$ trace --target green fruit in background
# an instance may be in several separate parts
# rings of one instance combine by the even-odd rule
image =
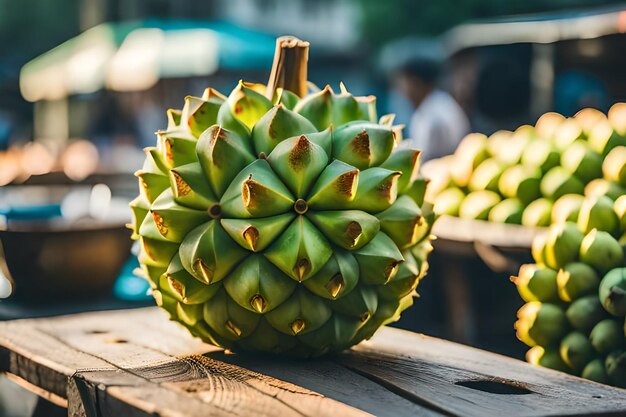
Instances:
[[[577,262],[573,262],[566,265],[558,272],[557,276],[558,294],[562,301],[571,302],[580,298],[585,295],[596,293],[600,280],[594,269],[583,263]]]
[[[589,197],[604,196],[608,197],[612,200],[615,200],[626,193],[625,189],[621,187],[617,184],[602,178],[598,178],[590,182],[585,186],[584,193],[585,197]]]
[[[469,193],[462,202],[459,211],[459,217],[468,219],[487,220],[489,212],[494,206],[500,202],[500,197],[496,192],[484,190],[482,191],[477,191]]]
[[[603,308],[597,295],[593,294],[578,299],[569,305],[566,311],[566,316],[572,327],[586,334],[588,334],[596,324],[608,316],[606,311]]]
[[[624,346],[625,340],[623,326],[621,323],[613,319],[605,319],[596,324],[589,335],[589,339],[595,350],[602,355],[606,355],[612,351]]]
[[[526,167],[519,165],[515,165],[504,170],[501,175],[498,184],[499,191],[506,197],[513,198],[517,198],[526,205],[541,197],[540,187],[541,173],[538,169]]]
[[[575,194],[566,194],[554,202],[552,213],[552,223],[563,223],[567,221],[573,222],[577,222],[580,208],[582,205],[584,198],[583,196]]]
[[[583,182],[586,183],[596,178],[602,177],[602,167],[603,163],[602,158],[599,154],[590,149],[585,141],[581,140],[577,140],[566,149],[561,156],[561,166],[571,174],[574,175]]]
[[[552,369],[563,372],[572,372],[562,359],[558,349],[551,347],[543,347],[537,345],[528,350],[526,354],[526,359],[528,363]]]
[[[609,381],[612,384],[622,388],[626,388],[626,351],[621,349],[612,352],[608,355],[605,361],[605,367]]]
[[[555,200],[566,194],[583,194],[584,190],[584,185],[581,180],[571,174],[562,167],[554,167],[547,172],[542,179],[540,185],[540,189],[543,196],[550,199]]]
[[[582,128],[576,119],[572,118],[567,118],[561,123],[560,123],[553,136],[553,142],[556,149],[562,152],[564,151],[577,140],[583,138],[584,136]]]
[[[465,193],[458,188],[454,187],[441,191],[434,199],[434,212],[438,215],[443,215],[458,216],[460,207],[465,197]]]
[[[500,152],[495,153],[494,157],[505,165],[508,166],[514,165],[519,163],[525,149],[534,135],[534,127],[527,125],[522,125],[507,138],[503,140],[500,146]]]
[[[594,350],[588,338],[582,333],[577,331],[573,331],[566,335],[561,342],[559,349],[560,355],[564,362],[577,374],[594,358],[595,354]]]
[[[616,268],[608,272],[601,281],[599,288],[599,298],[605,310],[615,316],[622,317],[626,316],[626,267],[622,267],[620,268]]]
[[[521,224],[521,219],[524,208],[524,206],[517,198],[510,198],[502,201],[492,208],[487,219],[491,222],[513,224]]]
[[[579,126],[580,125],[584,135],[588,136],[589,134],[597,124],[608,119],[601,111],[593,108],[583,108],[572,117],[578,122]]]
[[[517,315],[518,319],[515,323],[516,335],[520,340],[529,346],[533,346],[537,345],[546,346],[555,343],[559,340],[567,333],[569,326],[565,314],[561,308],[554,304],[544,303],[534,301],[527,303],[518,310]]]
[[[590,380],[600,383],[606,384],[608,381],[608,377],[606,373],[604,362],[602,359],[596,358],[587,364],[582,370],[581,377]]]
[[[602,171],[605,179],[619,184],[623,187],[626,187],[626,146],[619,146],[612,149],[607,155],[602,165]]]
[[[498,191],[498,181],[505,166],[500,162],[494,159],[487,159],[479,165],[474,170],[468,184],[468,190],[473,191],[488,190],[496,192]]]
[[[608,233],[594,229],[585,236],[580,246],[580,261],[585,263],[593,267],[600,272],[605,272],[622,265],[624,257],[623,250],[619,242]]]
[[[531,253],[534,260],[537,264],[541,265],[545,265],[545,248],[547,237],[547,233],[543,233],[535,236],[532,242],[531,249]]]
[[[578,229],[574,223],[553,224],[548,231],[546,241],[544,256],[544,262],[553,269],[557,270],[572,262],[576,261],[579,255],[581,243],[585,235]]]
[[[613,234],[617,232],[620,228],[619,219],[614,210],[614,204],[612,200],[605,196],[599,196],[595,197],[588,197],[584,200],[579,212],[579,216],[577,222],[579,229],[588,234],[591,230],[595,229]]]
[[[620,229],[626,233],[626,195],[624,195],[615,200],[614,206],[614,210],[620,220]]]
[[[499,130],[490,135],[487,141],[487,150],[489,155],[493,157],[502,153],[506,151],[506,148],[513,133],[513,132],[506,130]]]
[[[321,91],[307,92],[306,71],[307,43],[291,38],[278,40],[275,68],[293,72],[273,73],[268,86],[240,81],[227,98],[211,89],[202,97],[188,97],[182,111],[171,111],[168,131],[158,133],[157,147],[148,149],[144,166],[138,173],[141,197],[133,201],[133,235],[140,243],[139,261],[150,282],[156,303],[197,337],[210,344],[241,351],[256,351],[309,357],[342,350],[372,336],[381,325],[399,319],[399,314],[413,302],[413,292],[425,270],[432,215],[427,203],[419,207],[420,192],[407,196],[417,178],[417,150],[395,149],[398,132],[388,121],[379,124],[373,108],[373,98],[355,97],[344,89],[338,95],[328,86]],[[282,67],[288,49],[301,59]],[[412,254],[414,246],[423,246]]]
[[[471,133],[463,138],[454,153],[454,161],[450,166],[450,173],[453,180],[459,187],[463,187],[467,186],[473,171],[479,164],[489,157],[487,150],[487,137],[479,133]]]
[[[550,225],[552,207],[552,203],[549,199],[541,198],[534,201],[527,206],[522,215],[522,225],[530,227],[546,227]]]
[[[547,112],[539,117],[535,125],[536,134],[540,137],[547,139],[551,139],[555,134],[559,127],[566,119],[563,115],[555,112]]]
[[[611,125],[618,133],[622,134],[626,134],[626,104],[619,102],[612,105],[607,114],[607,119]]]
[[[538,169],[543,173],[560,164],[560,153],[555,149],[553,143],[544,139],[536,139],[529,143],[522,155],[521,162],[522,165],[530,168]]]
[[[515,284],[522,299],[527,302],[533,301],[550,302],[554,302],[558,301],[557,272],[549,268],[534,264],[525,264],[520,267],[518,276],[512,276],[511,281]]]
[[[593,128],[587,140],[591,149],[604,157],[614,148],[618,146],[626,146],[626,138],[613,129],[609,121],[602,121]]]

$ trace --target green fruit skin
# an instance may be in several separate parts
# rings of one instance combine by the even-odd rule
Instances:
[[[604,362],[601,359],[597,358],[587,364],[582,371],[581,376],[586,379],[605,384],[608,382],[608,377],[606,373]]]
[[[618,183],[621,187],[626,187],[626,146],[619,146],[612,149],[607,155],[602,166],[602,170],[605,178],[613,182]]]
[[[551,226],[548,232],[546,242],[544,257],[544,262],[550,267],[556,270],[562,268],[569,263],[576,261],[579,255],[581,242],[583,241],[584,233],[580,232],[574,223],[565,223]]]
[[[558,302],[557,272],[549,268],[533,264],[527,264],[521,266],[518,276],[512,278],[522,299],[527,302],[533,301],[550,302]]]
[[[555,370],[569,373],[571,370],[562,359],[558,349],[551,347],[533,346],[526,354],[526,359],[530,364],[541,366]]]
[[[612,351],[624,346],[625,340],[623,328],[622,324],[616,320],[612,319],[605,319],[596,324],[589,335],[589,339],[595,350],[602,355],[606,355]]]
[[[550,225],[551,218],[552,204],[550,200],[543,198],[541,198],[534,201],[528,205],[522,214],[522,219],[521,224],[530,227],[546,227]]]
[[[624,257],[623,249],[617,240],[612,237],[609,233],[601,231],[593,230],[584,237],[580,247],[580,261],[585,263],[593,267],[600,272],[605,272],[621,265],[623,261]]]
[[[626,388],[626,350],[615,350],[608,355],[605,361],[605,367],[609,381],[610,383],[622,388]]]
[[[586,183],[594,179],[602,176],[602,159],[600,155],[588,148],[587,143],[582,140],[573,143],[561,156],[561,165],[570,173]]]
[[[582,370],[593,358],[595,354],[594,350],[588,338],[582,333],[574,330],[564,337],[560,344],[559,350],[561,357],[566,364],[572,369],[574,373],[579,374]]]
[[[606,196],[612,200],[615,200],[626,193],[625,189],[617,184],[607,180],[603,178],[599,178],[590,182],[585,186],[584,193],[585,196],[590,197]]]
[[[469,191],[491,190],[490,191],[498,192],[498,183],[504,167],[501,163],[493,159],[487,159],[480,164],[474,171],[468,184]]]
[[[619,230],[619,219],[614,210],[614,204],[612,200],[605,196],[599,196],[597,197],[590,197],[585,199],[581,206],[577,223],[580,230],[582,230],[585,234],[594,229],[607,232],[615,235]]]
[[[576,262],[568,264],[557,273],[557,281],[559,296],[563,301],[570,302],[576,300],[585,295],[596,293],[600,280],[594,269],[584,263]]]
[[[567,333],[569,326],[567,319],[564,312],[559,306],[549,303],[529,302],[518,311],[518,320],[515,324],[516,334],[519,340],[532,347],[536,345],[547,346],[558,341]]]
[[[594,294],[580,298],[569,305],[566,311],[566,316],[571,326],[576,329],[586,334],[590,332],[596,324],[608,316],[607,312],[603,308],[597,296]]]
[[[584,199],[583,196],[575,194],[566,194],[554,202],[552,213],[552,223],[562,223],[567,221],[576,222],[579,216],[579,211]]]
[[[461,204],[459,211],[459,217],[468,219],[487,220],[490,210],[500,201],[500,197],[497,193],[490,191],[484,190],[482,191],[476,191],[468,194]]]
[[[555,167],[546,173],[541,182],[540,187],[542,195],[547,198],[551,198],[552,200],[556,200],[566,194],[572,193],[575,194],[583,194],[584,190],[584,184],[577,178],[569,173],[563,167]]]
[[[488,220],[491,222],[511,224],[521,224],[521,220],[524,207],[522,203],[517,198],[510,198],[502,201],[493,207],[489,213]]]
[[[443,215],[458,216],[460,207],[462,202],[465,197],[465,193],[458,188],[452,187],[443,191],[436,196],[434,200],[434,212],[438,215]]]
[[[602,280],[599,287],[599,298],[605,310],[615,316],[622,317],[626,316],[626,267],[616,268],[607,273]]]

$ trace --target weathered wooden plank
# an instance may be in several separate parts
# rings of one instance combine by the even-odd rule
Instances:
[[[500,416],[504,413],[508,416],[581,415],[626,415],[626,391],[587,381],[558,372],[532,366],[526,363],[465,346],[403,331],[388,329],[382,329],[373,339],[340,356],[340,363],[394,390],[407,398],[427,404],[436,409],[453,415],[472,416]]]
[[[372,381],[330,360],[305,361],[288,359],[276,360],[276,358],[254,355],[227,355],[222,352],[217,352],[208,355],[223,362],[232,363],[244,368],[304,387],[380,417],[387,416],[391,417],[416,416],[435,416],[441,415],[400,396]]]
[[[105,415],[106,410],[119,410],[125,406],[138,415],[158,413],[165,416],[194,415],[245,416],[249,415],[266,416],[284,415],[289,416],[364,416],[369,414],[302,387],[200,354],[219,350],[193,338],[179,326],[166,320],[164,314],[155,308],[131,312],[112,312],[26,321],[12,324],[13,342],[7,343],[1,335],[0,342],[12,355],[33,345],[41,345],[40,340],[50,340],[61,354],[53,357],[57,362],[46,368],[47,358],[29,352],[25,357],[28,365],[38,366],[39,373],[46,375],[56,368],[54,385],[37,377],[37,373],[26,373],[27,378],[68,398],[71,415],[86,416],[93,414]],[[73,381],[69,388],[60,385],[60,380],[71,376]],[[19,373],[27,364],[18,364],[6,370]],[[0,335],[7,326],[3,322],[0,326]],[[93,364],[98,364],[98,369],[92,372]],[[29,334],[28,339],[22,338],[22,334]]]

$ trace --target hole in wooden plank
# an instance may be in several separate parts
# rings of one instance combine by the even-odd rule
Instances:
[[[491,380],[466,380],[464,381],[458,381],[454,384],[476,390],[495,394],[516,395],[532,394],[534,392],[522,387],[513,385],[509,383]]]
[[[123,339],[111,339],[107,340],[107,343],[114,344],[121,344],[128,343],[128,341]]]
[[[109,333],[107,331],[101,330],[90,330],[92,331],[88,331],[85,333],[90,334],[97,335]]]

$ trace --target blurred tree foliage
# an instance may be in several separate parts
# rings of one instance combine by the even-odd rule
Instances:
[[[437,35],[453,26],[471,19],[480,19],[499,16],[548,11],[556,11],[571,8],[598,7],[605,5],[624,3],[619,0],[358,0],[362,7],[362,31],[365,41],[375,47],[383,45],[391,40],[411,35]]]

